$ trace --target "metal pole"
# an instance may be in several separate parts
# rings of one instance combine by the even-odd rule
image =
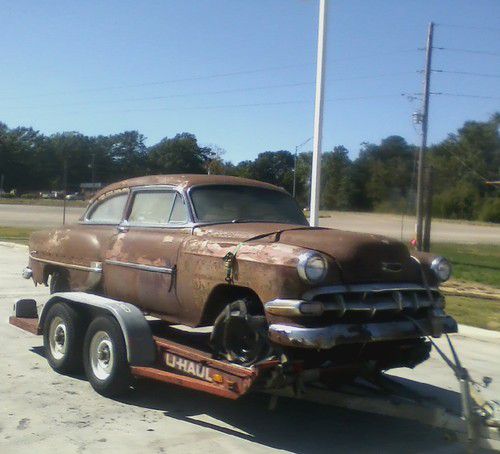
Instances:
[[[297,164],[297,160],[298,146],[296,146],[295,149],[294,163],[293,180],[293,187],[292,194],[295,199],[296,193],[296,180]]]
[[[292,193],[294,198],[295,198],[296,192],[296,177],[297,167],[298,153],[298,149],[302,147],[307,144],[311,139],[312,141],[312,137],[311,137],[306,140],[300,144],[295,147],[294,165],[294,169],[293,174],[294,172],[293,181],[293,189]]]
[[[428,252],[430,251],[431,220],[432,218],[432,206],[433,184],[433,176],[432,167],[428,166],[426,174],[426,181],[425,202],[424,206],[425,208],[425,212],[423,232],[423,238],[422,247],[423,251]]]
[[[318,226],[319,222],[320,181],[321,177],[321,164],[323,113],[324,99],[323,95],[324,87],[324,65],[326,49],[327,21],[327,10],[328,0],[320,0],[319,5],[318,39],[317,62],[316,87],[314,125],[313,148],[312,170],[311,177],[310,221],[310,226]]]
[[[419,152],[418,168],[417,191],[417,201],[416,214],[417,218],[416,229],[416,244],[419,251],[423,250],[423,227],[424,205],[424,185],[425,163],[425,157],[427,146],[428,116],[430,88],[431,65],[432,57],[432,48],[434,23],[430,22],[428,30],[426,53],[426,61],[424,77],[424,91],[422,115],[422,133],[421,146]]]
[[[66,219],[66,204],[67,184],[67,172],[68,168],[67,163],[67,158],[65,155],[64,159],[63,168],[63,223],[64,226]]]
[[[95,153],[92,154],[91,163],[91,182],[93,186],[95,182]],[[94,189],[94,187],[91,188]]]

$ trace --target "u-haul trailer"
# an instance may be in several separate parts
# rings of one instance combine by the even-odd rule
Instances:
[[[274,407],[279,397],[297,398],[311,402],[411,420],[452,432],[465,443],[471,452],[478,446],[500,451],[500,415],[498,402],[484,402],[474,388],[479,388],[462,365],[450,341],[454,363],[435,345],[442,357],[454,371],[460,385],[462,413],[457,413],[436,402],[435,398],[418,393],[383,374],[367,375],[354,384],[332,389],[328,387],[328,377],[339,371],[335,366],[308,369],[300,362],[288,363],[281,359],[271,359],[246,367],[215,358],[207,347],[206,336],[178,331],[159,320],[149,320],[134,305],[91,294],[75,292],[53,294],[38,315],[36,300],[20,299],[14,306],[14,313],[9,320],[11,324],[34,334],[44,335],[44,348],[79,356],[80,352],[73,352],[63,343],[70,340],[71,326],[57,325],[58,319],[51,317],[52,313],[62,314],[52,308],[63,306],[84,317],[87,337],[94,324],[100,326],[91,341],[84,345],[89,348],[86,370],[87,377],[94,389],[104,395],[110,395],[109,389],[100,387],[99,377],[106,379],[106,358],[110,362],[109,342],[114,342],[112,329],[106,338],[106,324],[98,323],[103,318],[113,323],[124,347],[123,365],[131,377],[145,378],[198,390],[229,399],[236,399],[250,392],[263,392],[271,395],[270,408]],[[112,361],[120,361],[119,354],[115,351]],[[92,343],[96,336],[100,343]]]

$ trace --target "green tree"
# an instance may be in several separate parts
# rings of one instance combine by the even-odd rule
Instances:
[[[176,173],[206,173],[206,166],[212,157],[212,153],[210,147],[200,147],[195,136],[189,133],[178,134],[173,138],[164,138],[160,142],[149,149],[147,160],[150,172],[155,173],[175,174]]]

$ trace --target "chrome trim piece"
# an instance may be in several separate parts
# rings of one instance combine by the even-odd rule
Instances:
[[[457,332],[457,323],[452,317],[447,316],[431,321],[427,319],[418,321],[418,329],[413,322],[408,320],[391,322],[354,324],[338,324],[316,328],[309,328],[279,324],[271,324],[269,328],[269,336],[272,341],[282,345],[301,348],[329,349],[337,345],[412,338],[419,338],[426,335],[438,336],[444,333]]]
[[[141,264],[129,262],[125,262],[112,260],[105,260],[106,264],[125,267],[136,269],[143,271],[163,273],[164,274],[172,274],[173,270],[172,268],[165,267],[161,267]]]
[[[273,315],[282,316],[301,316],[300,306],[304,303],[304,300],[280,299],[276,299],[265,303],[265,309],[266,313]]]
[[[373,302],[365,301],[361,298],[355,301],[345,301],[344,295],[340,294],[335,294],[332,301],[321,302],[308,300],[278,299],[270,301],[265,304],[265,312],[272,315],[293,317],[304,316],[316,316],[320,315],[324,312],[335,312],[335,315],[340,318],[347,314],[352,313],[363,314],[370,318],[380,312],[387,311],[397,313],[407,310],[414,311],[424,308],[429,308],[434,306],[434,302],[428,299],[419,298],[415,295],[407,295],[410,297],[404,298],[400,291],[395,290],[386,298]],[[310,312],[301,309],[310,304],[316,304],[321,305],[322,310],[318,309]]]
[[[101,262],[91,262],[91,266],[87,266],[72,264],[61,262],[35,257],[30,253],[29,258],[44,263],[55,265],[78,270],[98,273],[102,273],[102,266]]]
[[[412,283],[396,283],[392,284],[382,283],[376,283],[374,284],[364,284],[342,285],[335,285],[315,288],[308,291],[303,294],[303,299],[308,300],[312,299],[316,296],[325,294],[348,293],[380,292],[395,291],[404,291],[408,290],[421,291],[426,291],[425,287],[421,285]],[[438,287],[431,287],[430,290],[438,290]]]

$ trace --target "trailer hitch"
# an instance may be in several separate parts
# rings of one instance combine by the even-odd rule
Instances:
[[[426,336],[442,359],[452,370],[459,383],[460,394],[461,398],[462,417],[466,425],[467,433],[467,442],[469,450],[473,453],[474,447],[478,445],[481,438],[484,438],[484,427],[488,433],[488,427],[500,429],[500,403],[496,401],[485,401],[480,395],[480,388],[487,388],[492,381],[491,377],[482,377],[482,384],[473,380],[468,371],[462,364],[448,333],[444,333],[453,358],[453,361],[449,358],[430,336]],[[408,316],[405,316],[423,333],[424,331],[416,320]]]

